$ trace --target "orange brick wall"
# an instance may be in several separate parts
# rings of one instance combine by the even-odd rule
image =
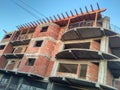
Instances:
[[[46,72],[45,76],[48,77],[49,77],[52,71],[54,63],[54,61],[50,61],[47,69]]]
[[[4,49],[3,53],[11,53],[13,49],[13,47],[10,43],[6,45]]]
[[[60,50],[62,45],[62,41],[61,43],[60,41],[56,43],[54,49],[52,53],[52,57],[56,57],[55,56]]]
[[[0,59],[0,68],[3,68],[4,70],[4,68],[7,63],[7,61],[5,57],[3,56],[1,56]]]
[[[41,26],[37,26],[34,33],[33,34],[33,38],[42,37],[49,36],[54,38],[55,39],[59,38],[58,37],[59,30],[59,26],[55,25],[51,25],[53,24],[49,25],[48,30],[45,32],[40,32],[42,28]]]
[[[94,41],[92,41],[90,45],[90,49],[93,50],[100,50],[100,44],[98,42]]]
[[[98,79],[98,74],[99,66],[95,64],[91,63],[92,64],[88,64],[87,73],[86,77],[88,77],[85,79],[93,81],[97,81]]]
[[[47,40],[43,43],[45,44],[40,48],[39,53],[49,56],[53,55],[52,54],[53,49],[54,51],[55,43],[53,41]]]
[[[25,56],[21,62],[19,69],[19,71],[25,72],[29,72],[43,76],[45,76],[45,74],[47,70],[50,60],[48,58],[41,56],[38,58],[37,58],[33,66],[27,66],[26,63],[28,59],[27,59]]]

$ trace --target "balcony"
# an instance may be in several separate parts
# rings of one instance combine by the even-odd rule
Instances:
[[[61,59],[65,59],[69,60],[70,59],[74,60],[85,59],[92,60],[90,59],[94,60],[92,59],[97,60],[95,59],[100,60],[108,60],[112,59],[116,59],[120,58],[112,54],[108,53],[106,53],[94,50],[84,49],[66,49],[68,50],[64,50],[60,52],[56,55],[56,59],[59,59],[57,60]]]
[[[111,86],[106,85],[95,83],[97,82],[87,81],[89,80],[78,79],[66,77],[50,77],[49,80],[54,83],[54,86],[55,84],[57,88],[61,88],[57,86],[59,85],[56,85],[56,83],[61,85],[61,82],[65,87],[64,88],[68,86],[72,86],[75,88],[71,90],[74,90],[76,88],[78,88],[82,90],[85,89],[86,90],[90,90],[88,89],[93,90],[101,89],[104,90],[115,90],[117,89]]]
[[[13,38],[13,41],[12,39],[11,43],[13,46],[20,45],[25,45],[29,44],[30,39],[32,38],[33,34],[34,31],[32,30],[33,31],[29,30],[24,30],[22,31],[17,31]]]
[[[110,30],[101,28],[99,27],[79,27],[77,28],[71,29],[65,32],[62,36],[62,41],[77,40],[81,40],[85,39],[96,38],[104,36],[109,36],[116,35],[118,34]]]
[[[72,23],[69,25],[69,29],[71,29],[79,27],[93,27],[94,23],[94,20],[85,21],[84,19],[84,21],[76,22],[77,23]],[[97,26],[98,27],[102,27],[102,20],[98,20],[97,23],[96,27]]]

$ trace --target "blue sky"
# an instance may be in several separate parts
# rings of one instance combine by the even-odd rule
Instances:
[[[46,17],[56,15],[61,13],[65,13],[67,11],[69,12],[71,10],[77,9],[79,13],[79,8],[81,7],[85,12],[85,8],[83,7],[87,6],[90,11],[90,4],[92,4],[94,8],[97,8],[96,3],[98,2],[101,8],[106,8],[107,10],[102,14],[105,16],[109,16],[111,19],[111,23],[116,25],[120,27],[120,22],[119,24],[120,18],[120,10],[119,12],[120,4],[120,0],[21,0],[23,1],[31,6],[41,13],[45,15]],[[16,26],[22,24],[27,23],[31,21],[38,20],[25,11],[12,2],[13,1],[15,1],[21,5],[25,8],[26,8],[35,13],[39,18],[43,18],[43,16],[42,16],[37,13],[36,13],[27,7],[22,3],[18,0],[0,0],[0,40],[1,40],[4,34],[3,29],[4,29],[9,32],[17,29]]]

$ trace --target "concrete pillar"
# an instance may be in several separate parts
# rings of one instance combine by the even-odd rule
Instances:
[[[98,78],[98,82],[104,84],[106,84],[107,74],[107,60],[101,60],[99,64],[99,69]],[[102,37],[101,42],[100,51],[105,52],[107,53],[109,48],[109,43],[108,45],[109,41],[109,38],[105,36],[106,37]]]
[[[110,18],[106,16],[103,18],[102,26],[103,25],[102,27],[108,29],[110,29]]]
[[[53,68],[50,76],[56,76],[57,71],[59,66],[59,63],[56,61],[53,66]]]

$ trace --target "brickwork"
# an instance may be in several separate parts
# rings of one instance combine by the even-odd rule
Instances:
[[[11,53],[13,49],[13,46],[9,43],[5,44],[2,45],[5,45],[4,49],[0,50],[0,54],[9,53]]]
[[[100,43],[96,42],[97,41],[92,41],[90,44],[90,49],[93,50],[100,50]]]
[[[24,57],[22,61],[21,62],[19,69],[19,71],[31,73],[37,74],[43,76],[45,76],[45,74],[49,65],[49,61],[50,62],[48,58],[41,56],[39,56],[35,61],[33,66],[30,66],[26,65],[26,64],[28,60],[28,58]]]
[[[0,68],[4,69],[6,64],[7,64],[7,61],[5,57],[3,56],[1,56],[0,59]]]
[[[59,26],[53,24],[52,26],[52,24],[48,26],[47,24],[48,28],[46,32],[41,32],[42,28],[42,26],[37,26],[33,35],[33,38],[42,37],[47,37],[45,36],[53,37],[55,39],[59,38],[58,37],[59,30]]]
[[[99,69],[98,71],[99,67],[99,66],[95,64],[91,63],[92,64],[89,64],[87,69],[87,73],[86,77],[88,78],[86,78],[87,80],[96,81],[97,83],[98,77],[98,73]]]

